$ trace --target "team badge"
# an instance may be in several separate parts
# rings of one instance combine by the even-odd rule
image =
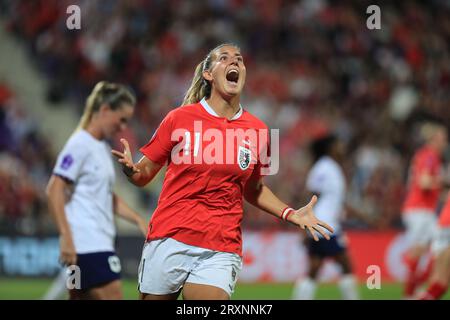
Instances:
[[[239,166],[242,170],[246,170],[249,166],[251,161],[251,151],[245,147],[239,146],[238,153],[238,162]]]
[[[65,155],[61,163],[60,167],[64,170],[68,170],[73,163],[74,161],[73,157],[69,154]]]

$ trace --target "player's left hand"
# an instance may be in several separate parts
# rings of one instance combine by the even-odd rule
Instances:
[[[325,229],[332,233],[334,232],[333,228],[324,222],[316,218],[314,213],[313,208],[317,201],[317,196],[314,195],[309,203],[305,206],[297,210],[289,217],[289,221],[298,225],[301,229],[309,231],[309,232],[316,242],[319,240],[317,233],[321,234],[325,239],[329,240],[330,238],[329,234],[325,230]]]

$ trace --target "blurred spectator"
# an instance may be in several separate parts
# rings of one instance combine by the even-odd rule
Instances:
[[[24,234],[33,235],[48,231],[49,221],[44,194],[44,189],[54,160],[51,151],[49,142],[36,131],[37,125],[24,111],[15,95],[6,84],[0,83],[0,129],[1,133],[0,152],[0,233],[4,234],[18,232]]]

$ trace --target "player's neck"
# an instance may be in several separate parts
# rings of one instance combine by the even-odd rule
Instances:
[[[240,99],[239,95],[232,98],[228,101],[224,99],[218,94],[213,92],[210,97],[206,100],[212,109],[216,112],[219,117],[224,117],[228,119],[232,119],[240,109],[240,102],[239,104]]]
[[[102,132],[101,131],[99,127],[92,123],[92,120],[91,122],[87,127],[85,130],[93,137],[98,140],[102,140],[103,138]]]
[[[329,154],[327,156],[337,163],[340,164],[342,163],[342,157],[340,155],[333,153]]]

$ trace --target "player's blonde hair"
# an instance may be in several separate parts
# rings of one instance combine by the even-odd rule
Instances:
[[[426,122],[421,126],[420,131],[420,135],[424,142],[428,143],[432,141],[432,140],[438,132],[442,130],[446,130],[445,126],[442,125],[442,124],[430,122]]]
[[[97,83],[91,93],[87,98],[84,111],[79,123],[77,130],[86,129],[90,122],[94,113],[98,111],[103,104],[108,104],[111,109],[114,110],[121,108],[124,104],[128,104],[134,107],[136,100],[134,96],[125,86],[118,84],[105,81],[100,81],[102,82]]]
[[[215,52],[219,49],[225,46],[231,46],[241,50],[236,44],[230,43],[224,43],[219,45],[210,51],[203,61],[198,64],[195,70],[193,79],[191,85],[187,91],[183,100],[182,105],[187,105],[197,103],[204,98],[209,98],[211,93],[211,83],[203,78],[203,71],[210,70],[212,62],[215,57]]]

